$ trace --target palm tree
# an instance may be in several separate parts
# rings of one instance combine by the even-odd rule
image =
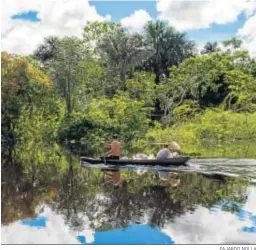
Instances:
[[[168,68],[174,65],[179,65],[184,59],[193,55],[195,46],[194,42],[187,40],[185,33],[181,33],[177,31],[172,27],[169,27],[166,23],[159,21],[154,22],[149,21],[144,28],[146,39],[148,45],[154,47],[154,52],[150,58],[145,62],[144,66],[147,70],[153,72],[156,76],[156,83],[159,83],[161,75],[163,74],[167,77],[169,76],[169,72]]]
[[[216,42],[210,43],[212,42],[207,42],[204,47],[204,48],[201,52],[201,54],[209,54],[214,52],[218,52],[220,49],[218,47],[218,43]]]
[[[232,46],[234,50],[235,50],[241,47],[242,43],[242,41],[234,37],[230,38],[232,39],[226,40],[222,42],[225,47],[227,47]]]

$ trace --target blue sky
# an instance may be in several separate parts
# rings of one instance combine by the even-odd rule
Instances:
[[[12,0],[17,1],[17,5],[8,5],[8,0],[2,8],[6,10],[2,18],[2,23],[6,23],[2,32],[2,48],[13,53],[29,54],[38,44],[42,37],[50,35],[80,35],[86,21],[103,20],[107,15],[111,15],[111,21],[117,22],[122,21],[124,26],[138,31],[148,20],[162,19],[179,30],[187,33],[188,38],[194,40],[201,47],[208,41],[221,41],[239,35],[245,42],[249,50],[256,54],[256,48],[255,44],[256,40],[256,0],[251,0],[251,4],[244,0],[240,0],[229,2],[220,0],[194,1],[179,0],[171,1],[162,0],[154,1],[109,1],[65,0],[47,1],[42,5],[42,0],[30,0],[22,2],[19,0]],[[33,24],[40,24],[35,32]],[[12,21],[7,23],[6,18]],[[217,5],[214,1],[218,1]]]
[[[112,21],[116,22],[120,21],[124,17],[128,16],[136,10],[143,9],[144,9],[155,19],[157,16],[156,3],[153,1],[123,1],[121,2],[115,1],[109,2],[111,1],[90,1],[92,5],[94,5],[99,13],[103,15],[105,15],[110,14],[112,17]]]
[[[38,22],[42,21],[38,18],[37,14],[39,14],[35,11],[28,11],[26,12],[18,13],[11,16],[12,19],[15,20],[22,20],[34,22]]]

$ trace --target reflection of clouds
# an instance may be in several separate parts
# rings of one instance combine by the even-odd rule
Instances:
[[[252,212],[256,213],[256,188],[254,187],[252,187],[248,189],[248,194],[247,192],[248,197],[247,201],[244,206],[243,209],[248,211],[251,212]]]
[[[72,232],[71,231],[68,225],[65,224],[63,216],[56,213],[52,211],[49,207],[45,207],[43,212],[35,219],[28,219],[20,221],[1,227],[1,234],[2,244],[77,244],[81,243],[76,238],[78,234],[82,234],[86,236],[87,242],[94,242],[94,232],[88,228],[76,233]]]
[[[135,224],[130,224],[127,228],[123,229],[124,228],[109,230],[110,231],[95,232],[95,240],[92,244],[175,244],[171,237],[164,233],[160,231],[158,227],[151,227],[146,224],[141,225]],[[83,244],[88,244],[87,237],[80,235],[76,238]]]
[[[100,226],[105,223],[109,223],[107,215],[104,214],[104,210],[109,207],[111,200],[102,194],[98,194],[92,202],[87,204],[90,206],[95,205],[95,210],[90,222],[85,212],[74,216],[76,228],[71,230],[70,226],[65,223],[63,216],[53,211],[47,205],[44,210],[38,209],[38,218],[22,220],[1,228],[2,244],[78,244],[82,243],[93,244],[126,244],[136,244],[170,244],[174,243],[179,244],[240,244],[244,243],[251,244],[256,244],[256,187],[248,189],[248,198],[245,204],[237,204],[225,200],[209,209],[198,206],[194,212],[189,212],[182,216],[178,217],[162,229],[156,228],[152,229],[148,226],[155,208],[149,208],[141,213],[137,218],[133,217],[133,222],[137,221],[140,225],[132,224],[126,230],[117,228],[110,231],[100,232],[94,232],[89,226],[91,221],[95,225]],[[235,204],[239,210],[236,214],[220,210],[224,206],[232,208]]]
[[[250,188],[248,191],[248,200],[241,208],[239,212],[233,214],[229,212],[222,211],[219,209],[210,210],[199,206],[193,213],[188,213],[178,218],[172,223],[165,227],[162,231],[169,235],[171,235],[177,244],[231,244],[240,243],[255,244],[256,242],[255,232],[256,220],[256,188]]]

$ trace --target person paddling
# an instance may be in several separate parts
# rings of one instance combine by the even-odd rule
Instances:
[[[113,136],[113,140],[110,144],[110,150],[104,154],[103,159],[112,159],[119,160],[121,151],[121,144],[117,135],[115,135]]]

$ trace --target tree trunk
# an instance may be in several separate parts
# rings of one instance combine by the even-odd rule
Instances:
[[[120,75],[121,85],[121,90],[125,91],[126,86],[125,85],[126,75],[124,71],[125,70],[122,70]]]

